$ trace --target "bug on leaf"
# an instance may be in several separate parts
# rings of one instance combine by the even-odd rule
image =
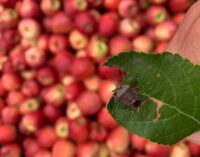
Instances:
[[[117,84],[115,91],[114,97],[116,102],[117,101],[118,101],[125,105],[125,106],[130,107],[140,107],[141,105],[141,101],[140,94],[137,88],[133,87],[129,86],[131,85],[123,84]]]

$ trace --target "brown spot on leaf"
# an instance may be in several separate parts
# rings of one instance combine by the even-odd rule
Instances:
[[[160,78],[160,73],[157,73],[156,76],[158,78]]]
[[[156,108],[156,116],[153,120],[155,123],[160,117],[160,112],[159,111],[163,104],[163,102],[157,99],[150,97],[149,99],[155,103],[157,107]]]

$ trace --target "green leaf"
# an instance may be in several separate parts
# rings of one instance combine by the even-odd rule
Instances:
[[[130,132],[134,133],[158,143],[163,144],[171,145],[199,130],[200,130],[200,66],[194,65],[187,60],[182,58],[178,54],[174,55],[170,53],[166,52],[162,54],[149,54],[133,52],[126,53],[122,53],[109,59],[105,65],[110,66],[118,66],[125,74],[122,84],[129,85],[132,87],[137,88],[141,98],[141,105],[138,107],[129,107],[123,104],[123,100],[119,101],[116,97],[118,91],[116,90],[114,96],[107,105],[108,110],[118,123],[129,130]]]

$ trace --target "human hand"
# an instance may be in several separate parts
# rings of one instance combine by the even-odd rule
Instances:
[[[176,33],[166,49],[166,51],[173,52],[171,53],[176,53],[180,54],[183,58],[185,58],[189,59],[192,63],[200,65],[200,0],[198,0],[189,10],[186,15],[186,16],[182,23],[179,27]],[[197,144],[200,144],[200,132],[197,132],[187,138],[187,140]]]

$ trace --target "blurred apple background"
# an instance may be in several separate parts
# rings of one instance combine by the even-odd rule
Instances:
[[[116,68],[103,67],[103,63],[111,56],[131,50],[142,51],[148,53],[162,53],[183,19],[187,11],[194,1],[190,0],[0,0],[0,146],[0,157],[200,157],[200,146],[196,145],[185,140],[172,146],[159,145],[131,133],[119,126],[109,114],[106,108],[107,103],[111,97],[116,83],[121,81],[121,72]]]

